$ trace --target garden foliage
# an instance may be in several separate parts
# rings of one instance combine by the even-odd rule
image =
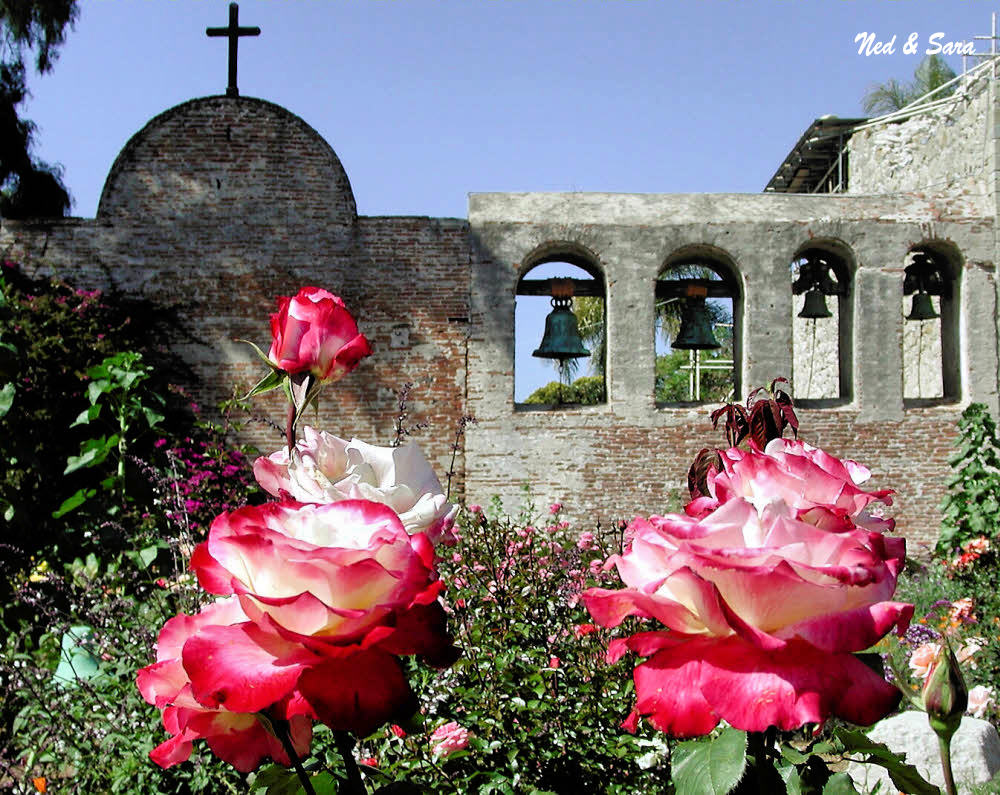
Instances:
[[[226,446],[227,421],[207,424],[175,381],[191,381],[160,347],[167,333],[147,307],[55,282],[33,280],[6,264],[0,289],[0,438],[3,547],[0,672],[0,789],[16,792],[208,792],[299,793],[302,777],[278,764],[240,773],[195,743],[190,761],[159,769],[147,757],[169,736],[135,686],[136,670],[151,665],[157,630],[180,612],[192,616],[207,603],[187,565],[216,515],[229,510],[231,522],[262,513],[242,506],[261,501],[245,451]],[[462,655],[449,667],[437,670],[403,655],[397,660],[413,690],[413,717],[378,727],[344,755],[344,735],[317,722],[304,771],[316,793],[342,792],[356,762],[367,792],[485,793],[854,792],[846,774],[830,771],[829,760],[862,755],[890,769],[900,789],[929,792],[914,771],[860,733],[832,724],[824,735],[717,727],[703,738],[677,743],[651,721],[626,720],[638,699],[628,658],[608,663],[606,649],[651,637],[676,643],[678,630],[667,630],[639,610],[612,630],[587,615],[581,595],[619,583],[607,559],[633,547],[640,524],[573,528],[557,503],[540,516],[527,496],[517,516],[506,516],[498,500],[487,509],[469,505],[459,516],[453,539],[440,520],[453,517],[447,496],[430,489],[438,562],[448,627]],[[943,563],[901,577],[898,598],[913,598],[918,617],[893,653],[903,691],[913,695],[930,672],[928,648],[948,636],[970,686],[969,710],[996,718],[987,690],[998,686],[1000,601],[995,588],[991,517],[998,509],[996,431],[986,411],[973,405],[962,422],[963,440],[947,509],[953,524]],[[366,467],[410,477],[424,467],[403,447],[377,448],[304,430],[299,455],[317,481],[302,482],[286,451],[258,461],[258,478],[283,501],[293,488],[339,495]],[[861,511],[873,496],[850,485],[863,471],[779,437],[785,425],[798,426],[789,398],[775,383],[746,406],[721,409],[732,447],[747,435],[795,470],[814,465],[843,481],[839,499],[854,499],[839,512],[878,531],[889,523]],[[705,449],[689,474],[692,502],[685,517],[649,519],[686,527],[725,507],[741,475],[775,490],[783,483],[763,453]],[[287,364],[277,371],[300,410],[314,398],[313,381],[347,372],[367,348],[357,342],[344,360],[298,377]],[[405,523],[408,510],[423,516],[422,502],[394,504],[400,483],[386,481],[382,498]],[[643,530],[642,544],[668,536]]]
[[[980,537],[995,538],[1000,526],[1000,445],[995,422],[984,403],[973,403],[965,410],[959,423],[960,437],[958,441],[959,452],[949,461],[955,471],[949,482],[950,494],[944,499],[942,530],[936,548],[938,555],[950,555],[975,538]]]
[[[217,512],[242,505],[257,492],[244,451],[225,446],[225,423],[205,423],[189,397],[170,383],[191,378],[163,349],[172,318],[140,302],[73,287],[61,281],[31,278],[7,261],[0,270],[0,522],[3,533],[0,549],[0,632],[0,790],[20,792],[159,792],[238,791],[239,776],[211,758],[167,775],[149,765],[147,755],[158,739],[157,729],[133,682],[154,639],[153,628],[180,609],[195,609],[190,575],[185,574],[186,556]]]

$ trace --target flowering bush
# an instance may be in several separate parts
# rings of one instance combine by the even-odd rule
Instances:
[[[633,736],[618,727],[634,695],[624,662],[609,667],[602,659],[610,634],[590,623],[579,599],[586,587],[609,581],[602,564],[613,548],[620,548],[622,525],[578,531],[562,518],[563,506],[556,504],[540,518],[529,504],[513,518],[496,501],[490,508],[470,504],[458,517],[455,546],[442,552],[441,577],[448,585],[445,600],[457,643],[464,653],[450,669],[422,676],[419,720],[380,731],[363,741],[362,754],[377,761],[379,780],[404,778],[423,792],[570,792],[659,793],[670,784],[669,743],[643,727]],[[445,756],[435,753],[434,733],[455,722],[468,733],[468,746]]]
[[[997,436],[996,425],[986,406],[981,403],[973,403],[966,408],[959,423],[960,436],[957,443],[959,449],[949,462],[955,471],[949,483],[949,495],[944,499],[942,530],[936,546],[936,553],[945,558],[961,548],[961,556],[970,555],[964,562],[971,562],[979,552],[964,548],[972,541],[982,538],[987,542],[995,535],[1000,524],[1000,440]]]
[[[456,722],[452,721],[437,728],[431,735],[432,752],[435,756],[444,758],[464,749],[468,746],[469,732]]]

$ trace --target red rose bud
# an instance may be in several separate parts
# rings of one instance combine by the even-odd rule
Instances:
[[[938,654],[931,672],[926,681],[922,692],[923,702],[931,726],[940,737],[947,740],[954,734],[960,724],[968,704],[968,691],[956,657],[949,644],[945,640]]]
[[[359,333],[355,320],[345,307],[341,298],[322,289],[314,287],[304,287],[293,297],[279,296],[278,311],[271,316],[272,342],[268,357],[274,367],[289,374],[308,372],[321,382],[339,379],[357,366],[360,360],[372,352],[365,337]]]

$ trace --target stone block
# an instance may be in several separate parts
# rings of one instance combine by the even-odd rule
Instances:
[[[943,789],[943,781],[937,737],[930,727],[925,712],[909,711],[881,721],[869,732],[869,737],[876,742],[883,743],[897,753],[905,753],[905,760],[914,766],[925,779]],[[1000,737],[992,724],[986,721],[966,716],[952,740],[952,764],[955,781],[959,792],[969,792],[971,786],[987,782],[1000,771]],[[851,763],[847,771],[860,791],[870,793],[881,783],[880,793],[897,793],[897,788],[892,783],[885,769],[875,765]]]

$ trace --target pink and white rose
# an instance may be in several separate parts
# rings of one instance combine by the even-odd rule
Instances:
[[[687,515],[656,516],[631,522],[631,550],[612,559],[626,587],[622,590],[590,589],[582,597],[596,623],[613,628],[629,616],[655,619],[666,627],[612,642],[608,658],[617,659],[629,650],[649,659],[634,670],[638,704],[624,724],[631,729],[644,716],[657,728],[679,737],[707,734],[723,719],[738,729],[759,731],[771,726],[789,730],[836,715],[865,726],[884,716],[899,700],[899,692],[854,656],[894,629],[902,633],[912,616],[913,606],[890,601],[905,557],[905,542],[862,527],[854,521],[868,523],[867,507],[876,500],[888,501],[888,492],[864,492],[856,486],[867,470],[798,443],[778,439],[761,451],[727,450],[722,471],[708,476],[709,496],[695,500]]]
[[[759,509],[774,501],[790,508],[798,519],[834,532],[840,528],[851,529],[855,525],[877,532],[891,532],[894,522],[873,515],[872,510],[878,504],[891,505],[891,490],[866,491],[859,486],[871,477],[870,470],[855,461],[838,458],[798,440],[775,438],[762,451],[731,448],[721,454],[723,470],[708,478],[709,495],[693,500],[685,509],[690,515],[703,516],[732,499],[744,499]]]
[[[182,613],[167,621],[160,633],[157,645],[157,662],[137,671],[137,685],[145,700],[162,710],[162,721],[171,738],[153,749],[149,757],[160,766],[166,768],[189,759],[195,739],[204,739],[215,754],[242,772],[248,772],[257,768],[266,757],[284,765],[292,765],[282,745],[264,726],[256,714],[230,711],[221,707],[206,707],[194,698],[189,677],[182,664],[182,654],[185,643],[200,630],[213,625],[231,626],[248,620],[237,598],[231,597],[208,606],[192,617]],[[291,715],[289,721],[289,733],[298,756],[308,755],[312,731],[311,719],[303,715]],[[288,699],[271,706],[272,717],[286,718]]]
[[[318,287],[303,287],[294,297],[278,296],[278,311],[271,316],[272,343],[267,357],[275,367],[290,374],[308,372],[321,381],[337,380],[355,368],[361,360],[372,352],[368,341],[358,330],[355,320],[340,297]]]
[[[351,499],[361,499],[384,503],[395,511],[409,534],[426,533],[434,544],[448,539],[459,507],[449,502],[433,469],[418,446],[409,444],[394,448],[374,446],[356,439],[349,442],[306,426],[291,456],[284,448],[266,457],[258,458],[254,464],[254,475],[263,489],[273,495],[310,503],[329,503]]]
[[[453,720],[437,728],[432,734],[430,740],[433,754],[437,757],[444,758],[467,747],[469,739],[469,731]]]
[[[286,502],[243,508],[216,518],[207,541],[197,546],[190,561],[202,587],[212,594],[235,595],[248,620],[230,626],[205,626],[184,643],[182,658],[195,700],[207,707],[223,706],[238,712],[255,712],[291,698],[293,714],[305,714],[336,728],[366,734],[385,721],[409,716],[415,701],[395,656],[418,653],[432,662],[450,662],[452,649],[438,595],[442,587],[434,568],[434,550],[425,534],[409,535],[394,512],[383,504],[360,500],[347,500],[323,506]]]

